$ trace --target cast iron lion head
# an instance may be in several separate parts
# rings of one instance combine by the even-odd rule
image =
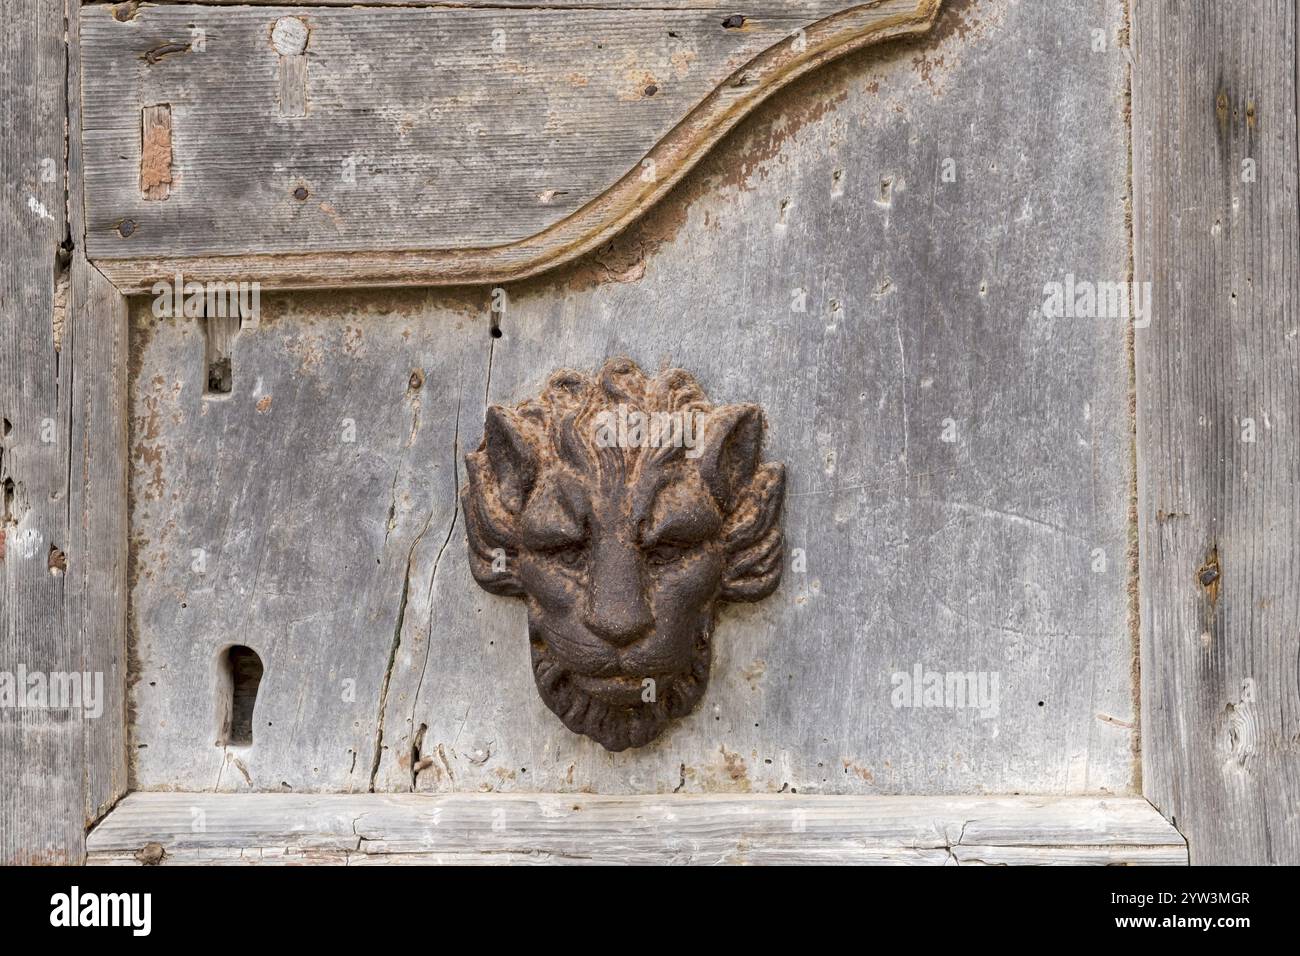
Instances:
[[[779,583],[784,556],[780,520],[784,494],[784,466],[759,460],[766,425],[760,407],[747,404],[713,407],[691,374],[671,369],[649,379],[632,361],[608,361],[594,378],[568,369],[553,374],[541,396],[511,408],[489,407],[480,449],[466,456],[468,481],[462,491],[472,574],[486,591],[526,599],[534,679],[542,699],[570,730],[589,736],[611,751],[644,745],[659,735],[670,721],[690,712],[705,693],[711,665],[711,640],[718,601],[756,601],[769,595]]]

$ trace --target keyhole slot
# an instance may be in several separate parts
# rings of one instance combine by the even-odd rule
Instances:
[[[253,743],[253,718],[258,690],[264,671],[261,659],[255,651],[245,645],[234,645],[223,651],[219,659],[219,723],[218,746],[247,747]]]
[[[240,329],[241,322],[239,314],[229,316],[221,315],[201,319],[205,336],[205,355],[206,375],[204,394],[206,398],[225,398],[231,395],[233,383],[233,371],[232,367],[234,340]]]

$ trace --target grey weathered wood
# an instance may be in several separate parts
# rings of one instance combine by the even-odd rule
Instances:
[[[1187,850],[1179,834],[1140,798],[726,796],[454,795],[136,794],[128,796],[88,837],[89,863],[131,863],[147,843],[159,843],[166,854],[162,863],[566,863],[669,864],[767,863],[872,863],[930,865],[982,862],[1186,864]]]
[[[102,714],[84,722],[84,823],[88,825],[110,808],[127,790],[127,576],[128,567],[127,398],[128,336],[126,300],[77,252],[71,267],[69,330],[65,335],[64,353],[70,360],[70,401],[67,410],[71,451],[68,490],[68,563],[64,595],[67,623],[80,648],[79,670],[103,674]]]
[[[129,731],[126,701],[128,528],[127,393],[129,349],[126,299],[87,261],[84,250],[85,231],[80,98],[71,92],[80,89],[79,19],[72,8],[65,24],[68,49],[68,213],[72,251],[69,273],[68,356],[66,371],[71,379],[68,432],[71,436],[69,536],[72,554],[79,557],[68,573],[68,617],[81,636],[82,668],[104,673],[103,714],[85,723],[84,820],[87,826],[98,819],[128,791],[127,739]]]
[[[82,10],[88,250],[95,263],[123,289],[141,292],[179,269],[194,279],[256,278],[269,287],[484,282],[533,274],[593,248],[649,208],[741,117],[778,88],[833,57],[863,45],[928,30],[939,0],[881,0],[858,6],[843,2],[834,17],[756,18],[730,29],[714,10],[313,8],[304,60],[280,54],[267,36],[292,7],[143,6],[129,12],[96,4]],[[174,174],[166,202],[140,195],[140,111],[163,104],[172,105]]]
[[[1124,50],[1095,54],[1076,23],[1121,24],[1122,5],[1101,1],[1088,6],[983,4],[979,23],[925,53],[947,67],[917,68],[914,54],[862,58],[792,90],[707,161],[660,213],[576,271],[513,287],[493,353],[489,399],[509,404],[536,394],[554,367],[590,368],[623,353],[650,369],[676,365],[692,370],[717,402],[760,402],[770,419],[767,456],[787,464],[786,579],[766,602],[725,608],[715,639],[714,673],[702,707],[650,747],[612,755],[568,733],[537,699],[528,662],[524,607],[477,592],[456,539],[431,584],[422,563],[406,614],[402,653],[393,672],[378,790],[408,789],[414,751],[419,750],[418,790],[762,791],[904,793],[1132,791],[1135,787],[1135,686],[1128,600],[1129,394],[1124,322],[1116,319],[1045,320],[1039,312],[1044,283],[1068,274],[1123,280],[1130,265],[1122,196],[1127,183]],[[965,710],[894,708],[891,678],[920,664],[935,670],[998,672],[1002,705],[995,720]],[[481,420],[465,414],[462,438],[476,444]],[[947,157],[956,161],[957,183],[939,179]],[[792,312],[793,290],[807,291],[806,312]],[[942,442],[945,418],[955,422],[957,442]],[[1008,100],[1008,88],[1034,90],[1034,96]],[[794,548],[805,553],[807,570],[795,570]]]
[[[136,787],[366,791],[372,778],[387,671],[406,604],[419,602],[427,581],[412,574],[445,550],[457,513],[458,456],[466,450],[460,430],[481,416],[489,341],[479,298],[409,292],[378,300],[365,294],[262,297],[259,321],[245,323],[230,343],[232,389],[228,395],[207,397],[204,318],[154,318],[151,299],[139,300],[132,320],[134,369],[131,412],[133,590],[132,757]],[[264,663],[250,747],[218,747],[221,652],[233,643],[250,646]]]
[[[68,450],[60,394],[60,355],[55,348],[55,261],[65,230],[64,120],[66,105],[62,0],[32,0],[16,4],[0,42],[0,98],[5,132],[0,157],[4,185],[0,221],[0,358],[0,443],[0,482],[4,487],[2,561],[0,565],[0,671],[15,673],[19,666],[44,672],[80,670],[80,647],[62,614],[66,579],[50,573],[48,558],[51,543],[66,551]],[[82,722],[66,712],[6,709],[0,715],[0,862],[62,862],[80,859],[82,837]],[[56,441],[42,442],[42,427],[47,421]]]
[[[1295,499],[1300,482],[1300,351],[1297,274],[1296,7],[1290,2],[1157,3],[1144,0],[1134,8],[1135,275],[1153,285],[1155,309],[1151,328],[1136,331],[1142,638],[1143,791],[1187,835],[1193,863],[1300,863],[1300,700],[1296,630],[1300,615],[1300,567],[1295,557],[1300,521]],[[1243,182],[1243,162],[1254,161],[1257,181]],[[1247,441],[1248,419],[1254,422],[1254,442]]]
[[[1078,17],[1119,27],[1122,5],[1098,0],[1085,11],[987,3],[930,47],[849,61],[765,107],[644,223],[554,280],[512,286],[498,339],[489,338],[488,289],[444,296],[390,292],[264,296],[262,324],[236,336],[232,396],[202,400],[203,337],[197,319],[153,320],[147,298],[136,309],[132,405],[134,607],[133,760],[142,789],[692,792],[1133,792],[1134,685],[1128,604],[1128,373],[1123,322],[1043,320],[1041,284],[1070,272],[1101,278],[1127,275],[1129,250],[1121,197],[1127,182],[1123,49],[1093,54],[1090,33],[1060,43]],[[537,699],[528,666],[522,606],[486,595],[471,582],[454,496],[461,454],[478,443],[486,403],[526,399],[558,365],[590,367],[623,352],[652,369],[669,362],[692,370],[718,401],[760,401],[770,417],[769,455],[788,465],[787,542],[807,559],[763,605],[726,609],[717,636],[713,684],[699,711],[650,748],[613,755],[567,732]],[[266,663],[252,748],[216,748],[215,660],[227,643],[250,644]],[[939,671],[998,672],[1002,699],[995,719],[962,710],[894,708],[891,675],[920,665]],[[1034,90],[1029,115],[1005,99],[1010,84]],[[1091,130],[1086,146],[1062,150],[1081,123]],[[343,418],[357,423],[356,442],[340,442]],[[946,157],[956,162],[957,183],[939,179]],[[791,311],[793,289],[807,292],[806,312]],[[942,442],[945,418],[956,423],[958,441]]]
[[[951,850],[958,865],[1024,866],[1029,865],[1077,866],[1084,865],[1127,866],[1185,866],[1188,862],[1187,846],[1120,847],[1003,847],[958,846]]]
[[[427,6],[500,9],[519,8],[542,10],[549,8],[567,9],[686,10],[705,10],[715,13],[740,14],[750,18],[780,16],[799,18],[809,15],[825,16],[855,5],[845,0],[754,0],[730,6],[719,0],[370,0],[368,6]],[[215,5],[237,5],[272,6],[284,5],[282,0],[206,0]],[[294,6],[355,6],[351,0],[303,0]],[[872,0],[859,0],[859,5],[871,5]],[[175,0],[158,0],[169,4]]]
[[[0,158],[4,185],[0,266],[0,464],[5,503],[0,550],[0,672],[99,673],[103,682],[102,714],[96,718],[74,709],[0,710],[0,862],[76,862],[82,858],[84,829],[125,791],[123,670],[125,646],[125,309],[115,289],[88,265],[78,248],[63,248],[66,236],[80,235],[80,177],[68,177],[66,163],[78,170],[79,143],[65,141],[68,78],[77,68],[67,62],[63,2],[31,0],[13,5],[0,46],[0,77],[6,134]]]

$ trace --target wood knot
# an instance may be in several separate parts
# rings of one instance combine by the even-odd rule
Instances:
[[[1217,550],[1217,546],[1211,548],[1204,563],[1197,571],[1197,582],[1204,589],[1212,607],[1217,603],[1221,581],[1221,569]]]

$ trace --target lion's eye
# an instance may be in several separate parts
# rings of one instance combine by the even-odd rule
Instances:
[[[585,546],[579,544],[572,544],[550,552],[551,557],[567,568],[579,568],[585,564],[587,555]]]
[[[660,544],[648,550],[646,554],[647,562],[652,565],[661,566],[673,563],[683,558],[689,549],[683,546],[668,544]]]

